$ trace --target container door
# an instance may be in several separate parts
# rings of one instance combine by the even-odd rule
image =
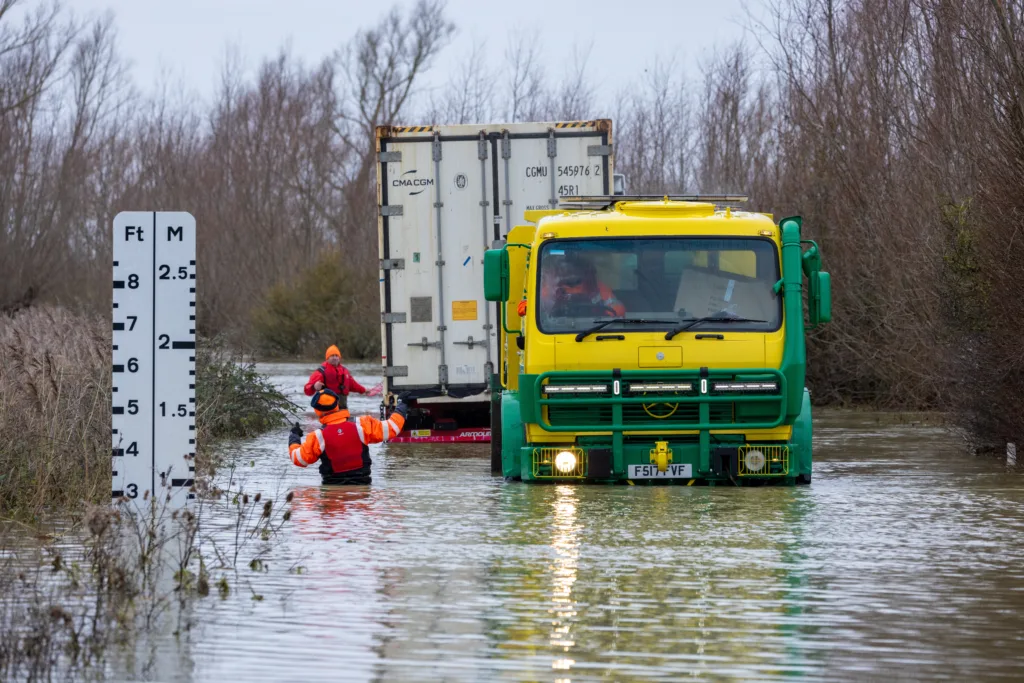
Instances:
[[[606,195],[611,193],[608,135],[600,132],[576,132],[554,128],[553,133],[522,135],[511,134],[498,138],[497,147],[500,155],[498,167],[501,220],[501,235],[505,236],[512,227],[523,224],[525,210],[555,208],[559,197],[586,195]]]
[[[382,251],[386,262],[383,281],[385,360],[385,372],[390,373],[389,391],[420,390],[421,396],[437,395],[442,388],[453,397],[483,393],[493,366],[494,343],[493,313],[482,297],[482,253],[488,245],[493,223],[491,192],[493,181],[488,147],[472,136],[436,139],[429,134],[406,138],[392,138],[382,143],[382,152],[399,152],[400,159],[381,163]],[[488,157],[480,160],[481,150]]]
[[[446,383],[449,395],[457,397],[480,394],[487,388],[494,363],[495,346],[494,307],[483,299],[483,252],[489,247],[493,230],[491,160],[486,139],[464,140],[443,141],[439,170],[440,201],[444,204],[441,211],[443,303],[440,313],[444,325],[445,361],[447,372]]]

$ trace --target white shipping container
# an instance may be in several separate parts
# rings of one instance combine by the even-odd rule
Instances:
[[[610,120],[575,122],[437,126],[385,127],[377,128],[380,279],[383,367],[388,393],[409,391],[423,403],[456,403],[460,401],[488,401],[491,375],[497,363],[497,308],[483,297],[483,252],[524,220],[525,210],[556,207],[560,196],[612,194],[612,137]]]

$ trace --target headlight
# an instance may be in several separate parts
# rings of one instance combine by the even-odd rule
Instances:
[[[557,393],[600,393],[607,392],[608,388],[607,384],[600,384],[596,385],[545,385],[543,388],[544,393],[550,394]]]
[[[760,472],[764,467],[766,462],[766,458],[763,452],[755,449],[747,451],[744,456],[744,464],[749,472]]]
[[[713,385],[713,391],[720,392],[773,392],[778,390],[778,382],[715,382]]]
[[[571,472],[576,468],[577,460],[576,455],[570,451],[561,451],[556,456],[554,462],[555,468],[562,473],[567,473]]]

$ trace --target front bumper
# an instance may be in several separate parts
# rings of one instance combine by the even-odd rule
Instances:
[[[691,484],[696,483],[791,483],[799,473],[798,445],[787,442],[759,443],[735,442],[711,446],[708,470],[702,470],[700,442],[663,440],[660,450],[655,441],[632,441],[623,445],[620,458],[616,458],[611,444],[593,440],[582,445],[562,446],[525,446],[520,451],[521,477],[524,481],[544,481],[614,483],[618,482]],[[572,452],[574,465],[570,470],[560,471],[556,464],[556,456],[562,452]]]

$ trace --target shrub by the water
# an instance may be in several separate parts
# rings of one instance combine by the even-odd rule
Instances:
[[[330,344],[338,344],[347,358],[369,358],[380,354],[380,330],[376,289],[366,286],[366,276],[376,281],[374,272],[361,278],[342,268],[339,253],[329,251],[311,268],[304,270],[295,280],[278,284],[270,289],[263,303],[252,314],[252,325],[256,347],[262,353],[275,357],[320,357]]]
[[[250,437],[283,425],[286,417],[294,411],[294,405],[261,374],[257,370],[252,362],[239,353],[230,351],[216,340],[198,344],[196,367],[197,428],[200,442],[208,442],[213,439],[231,437]]]

